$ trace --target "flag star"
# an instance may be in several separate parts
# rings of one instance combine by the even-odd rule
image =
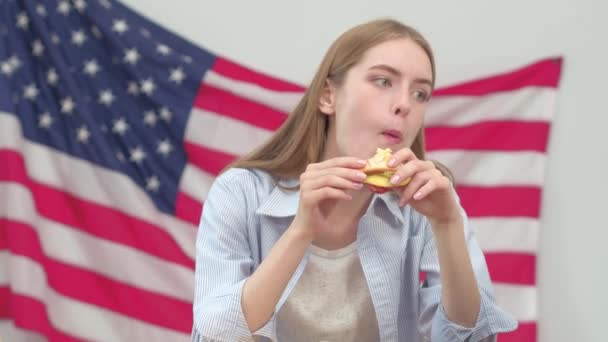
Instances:
[[[128,85],[127,93],[135,96],[139,94],[139,87],[137,83],[138,82],[130,81]]]
[[[116,33],[122,34],[128,30],[129,28],[125,20],[114,20],[113,22],[113,26],[112,30],[118,32]]]
[[[43,128],[47,128],[50,127],[53,121],[52,117],[51,116],[48,112],[45,112],[38,117],[38,123],[39,127]]]
[[[46,8],[41,4],[40,4],[36,6],[36,12],[41,16],[45,16],[47,15]]]
[[[165,56],[169,54],[171,51],[170,47],[164,44],[158,44],[157,47],[157,52]]]
[[[128,130],[129,126],[125,119],[121,117],[117,120],[114,121],[112,130],[113,132],[122,136]]]
[[[61,112],[66,114],[70,114],[73,112],[75,105],[75,104],[71,98],[72,97],[67,97],[61,101]]]
[[[89,75],[93,77],[100,71],[100,68],[98,62],[94,59],[90,60],[85,62],[84,73]]]
[[[153,110],[149,110],[144,113],[144,123],[148,125],[153,126],[155,125],[157,121],[157,117],[154,111]]]
[[[56,44],[56,45],[60,43],[60,39],[58,35],[57,34],[53,34],[52,33],[51,38],[52,43]]]
[[[159,112],[160,118],[167,122],[169,122],[170,121],[173,115],[171,111],[167,108],[166,107],[162,107]]]
[[[156,87],[156,86],[152,78],[149,78],[141,82],[141,91],[149,96],[151,96]]]
[[[25,98],[30,100],[34,100],[38,95],[39,94],[39,90],[37,88],[34,83],[32,83],[24,87],[23,96]]]
[[[89,138],[90,138],[90,133],[86,127],[84,125],[77,129],[77,140],[84,143],[87,143]]]
[[[119,161],[124,162],[125,162],[126,159],[125,158],[124,154],[120,151],[116,153],[116,156]]]
[[[176,83],[177,84],[181,84],[181,82],[185,79],[185,75],[181,67],[179,67],[175,69],[170,69],[170,75],[169,80]]]
[[[83,0],[74,0],[74,6],[81,14],[86,8],[86,2]]]
[[[97,26],[93,25],[91,28],[91,31],[96,38],[101,39],[103,37],[102,33]]]
[[[15,55],[12,55],[7,61],[16,69],[20,67],[21,66],[21,62],[19,58]]]
[[[150,38],[151,34],[152,33],[148,32],[150,31],[144,28],[142,28],[141,27],[140,32],[145,38]]]
[[[54,68],[52,68],[48,70],[47,75],[47,82],[51,85],[56,85],[58,81],[59,78]]]
[[[57,7],[57,11],[62,14],[66,16],[68,15],[71,9],[71,7],[68,1],[61,1]]]
[[[0,72],[5,75],[7,76],[11,76],[15,70],[14,65],[7,60],[7,61],[2,62],[0,65]]]
[[[109,106],[114,102],[115,98],[115,97],[110,89],[108,89],[101,91],[99,94],[99,102],[107,106]]]
[[[99,2],[104,8],[108,9],[112,7],[111,3],[107,0],[99,0]]]
[[[130,152],[130,160],[134,162],[139,164],[140,163],[145,159],[146,155],[144,151],[141,147],[136,147],[135,149],[131,149]]]
[[[156,192],[158,191],[160,186],[160,182],[156,176],[152,176],[146,179],[146,189],[151,191]]]
[[[16,26],[24,30],[27,30],[29,27],[29,19],[26,13],[25,12],[21,12],[17,15]]]
[[[135,65],[138,61],[140,58],[140,56],[136,48],[131,48],[133,49],[129,49],[125,50],[125,52],[124,61],[130,64]]]
[[[44,46],[41,41],[40,39],[37,39],[33,41],[31,45],[32,47],[32,54],[35,56],[40,56],[43,54],[44,50]]]
[[[188,63],[188,64],[192,62],[192,57],[191,57],[187,55],[183,55],[182,58],[184,62]]]
[[[85,42],[87,38],[83,30],[78,30],[76,31],[72,31],[72,33],[71,40],[73,44],[80,46]]]
[[[157,146],[157,152],[162,155],[166,157],[173,149],[173,147],[169,139],[165,139],[165,140],[160,141]]]

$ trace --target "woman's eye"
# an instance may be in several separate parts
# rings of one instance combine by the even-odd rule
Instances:
[[[414,91],[413,96],[414,94],[415,99],[419,101],[424,102],[428,100],[428,96],[426,92],[422,91]]]
[[[388,87],[392,85],[390,80],[386,78],[382,77],[378,78],[377,77],[374,81],[376,84],[382,87]]]

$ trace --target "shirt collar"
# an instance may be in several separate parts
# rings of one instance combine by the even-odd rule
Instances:
[[[287,180],[281,180],[275,185],[270,194],[261,204],[255,214],[273,217],[289,217],[294,216],[298,210],[300,190],[285,190],[277,184],[287,187],[297,187],[300,182],[296,179],[289,179]],[[372,199],[366,213],[368,215],[385,216],[379,213],[379,206],[384,206],[395,220],[397,224],[404,225],[405,223],[403,209],[398,206],[398,196],[393,192],[388,192],[380,195],[375,194]]]

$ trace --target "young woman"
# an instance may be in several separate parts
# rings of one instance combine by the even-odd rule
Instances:
[[[376,20],[352,28],[339,37],[329,49],[305,94],[286,122],[266,144],[234,164],[216,179],[206,199],[197,238],[193,341],[247,341],[258,340],[287,341],[476,341],[492,339],[499,333],[516,329],[517,322],[496,306],[484,257],[471,231],[450,180],[434,163],[425,160],[423,127],[424,115],[434,86],[435,70],[432,52],[428,43],[417,31],[394,20]],[[411,183],[387,194],[374,194],[363,185],[365,160],[373,155],[377,148],[391,148],[394,152],[392,163],[399,168],[392,180],[396,184],[410,177]]]

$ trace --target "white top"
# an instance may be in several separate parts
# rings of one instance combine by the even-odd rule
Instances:
[[[279,342],[287,341],[292,342],[347,341],[379,341],[378,324],[367,283],[363,273],[357,249],[356,241],[349,246],[336,250],[328,251],[312,245],[310,247],[311,253],[307,265],[296,286],[278,313],[277,322],[277,337]]]

